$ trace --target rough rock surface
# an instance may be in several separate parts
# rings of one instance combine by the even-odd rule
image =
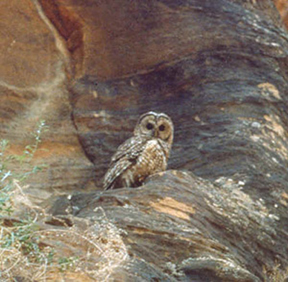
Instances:
[[[209,276],[212,281],[262,281],[265,277],[264,269],[269,270],[279,263],[281,271],[287,267],[288,216],[287,211],[288,202],[287,169],[288,150],[287,137],[288,35],[272,1],[232,0],[194,1],[102,0],[22,0],[2,0],[1,4],[0,75],[0,135],[11,142],[10,153],[19,154],[31,140],[30,134],[39,119],[45,120],[50,129],[44,134],[40,149],[35,157],[35,163],[46,163],[49,167],[30,183],[29,192],[37,203],[48,197],[52,191],[99,190],[90,194],[79,194],[68,200],[66,196],[60,197],[53,205],[54,197],[44,203],[55,216],[73,214],[76,221],[85,217],[89,224],[97,223],[98,212],[104,212],[106,219],[122,231],[120,236],[127,254],[112,272],[110,278],[123,277],[129,281],[136,272],[139,279],[201,281]],[[175,125],[175,140],[169,167],[187,172],[172,171],[153,177],[142,188],[101,192],[101,179],[117,146],[130,136],[139,115],[149,110],[162,111],[170,115]],[[19,171],[27,168],[23,165],[14,168]]]
[[[180,281],[263,281],[263,266],[275,264],[274,260],[284,261],[288,259],[287,236],[284,230],[278,230],[279,216],[270,212],[262,200],[255,201],[240,189],[243,184],[223,177],[218,179],[214,185],[190,173],[177,171],[169,171],[151,177],[143,187],[132,189],[121,189],[109,191],[75,195],[60,211],[57,203],[51,211],[56,215],[63,215],[71,213],[81,218],[89,218],[96,223],[104,213],[107,220],[124,230],[122,237],[125,245],[129,248],[128,271],[125,263],[122,269],[127,277],[131,276],[135,270],[132,266],[137,262],[137,258],[144,259],[154,270],[150,274],[148,281],[153,279],[153,272],[158,274],[154,277],[161,280],[166,276],[166,282],[173,278]],[[145,281],[145,273],[137,271],[140,279],[134,281]],[[161,272],[156,272],[160,266]],[[118,277],[116,272],[112,277]]]

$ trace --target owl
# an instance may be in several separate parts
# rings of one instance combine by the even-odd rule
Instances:
[[[145,179],[147,177],[152,174],[166,170],[168,160],[173,140],[174,127],[171,118],[163,113],[156,113],[151,111],[140,116],[134,130],[134,136],[127,140],[121,145],[118,148],[111,160],[110,166],[104,177],[104,190],[126,187],[137,187],[141,185]]]

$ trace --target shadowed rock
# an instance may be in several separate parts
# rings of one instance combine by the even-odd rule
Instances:
[[[162,269],[162,272],[181,281],[236,281],[261,281],[263,277],[263,265],[274,264],[276,258],[284,263],[287,259],[288,250],[286,245],[287,233],[278,227],[280,217],[270,212],[262,201],[255,201],[242,190],[241,183],[234,183],[232,179],[220,178],[213,184],[186,172],[174,171],[169,171],[162,174],[151,177],[144,186],[134,189],[129,188],[75,195],[71,199],[69,204],[61,206],[79,218],[87,218],[96,221],[104,214],[108,222],[115,224],[119,229],[124,231],[122,238],[129,251],[130,258],[139,257],[151,266]],[[57,202],[52,211],[55,215],[68,214],[57,210]],[[128,266],[131,272],[134,267]]]

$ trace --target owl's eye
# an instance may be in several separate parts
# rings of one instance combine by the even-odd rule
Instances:
[[[147,123],[146,128],[149,130],[153,129],[153,124],[149,123]]]
[[[165,129],[165,126],[163,124],[159,126],[159,130],[162,131],[166,130]]]

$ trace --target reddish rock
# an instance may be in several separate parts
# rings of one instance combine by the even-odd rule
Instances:
[[[280,14],[281,18],[282,18],[284,23],[287,29],[288,27],[288,2],[285,0],[274,0],[274,2]]]

